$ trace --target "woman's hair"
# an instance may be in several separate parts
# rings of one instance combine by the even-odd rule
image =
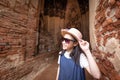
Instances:
[[[77,47],[76,45],[70,55],[75,62],[76,64],[80,65],[80,61],[79,63],[80,59],[80,54],[84,52],[83,51],[79,46],[78,44]]]

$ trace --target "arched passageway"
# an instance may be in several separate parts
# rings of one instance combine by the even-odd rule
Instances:
[[[87,0],[60,0],[62,1],[56,0],[41,0],[39,1],[40,3],[38,11],[39,9],[39,16],[40,14],[38,24],[39,24],[37,28],[38,33],[37,38],[38,36],[37,41],[37,51],[36,49],[37,53],[36,54],[40,53],[44,50],[48,50],[48,51],[53,49],[53,47],[57,47],[60,48],[61,43],[60,41],[61,37],[60,30],[63,28],[67,28],[74,27],[78,29],[82,32],[83,36],[83,40],[84,39],[88,41],[90,40],[89,37],[89,1]],[[49,40],[48,42],[47,40],[45,41],[49,43],[47,43],[43,42],[46,40],[42,41],[42,38],[50,39]],[[53,45],[49,44],[51,43],[55,43]],[[43,37],[44,36],[46,37]]]

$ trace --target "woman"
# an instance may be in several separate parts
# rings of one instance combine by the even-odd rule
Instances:
[[[84,69],[86,69],[94,78],[99,79],[100,77],[100,72],[98,67],[91,53],[89,48],[89,44],[88,42],[83,40],[82,37],[82,35],[80,31],[75,28],[70,28],[72,29],[62,29],[61,32],[63,38],[62,45],[63,50],[60,53],[58,61],[59,67],[58,65],[58,70],[56,80],[85,80],[85,74]]]

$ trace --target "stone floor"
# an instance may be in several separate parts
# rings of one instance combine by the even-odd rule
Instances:
[[[33,80],[55,80],[57,71],[57,65],[58,67],[57,63],[57,59],[55,59],[42,73],[38,74],[38,76],[35,76],[37,77]]]

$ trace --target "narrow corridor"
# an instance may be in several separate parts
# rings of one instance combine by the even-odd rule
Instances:
[[[83,35],[83,40],[90,42],[90,46],[93,53],[94,57],[97,62],[101,72],[101,79],[99,80],[120,80],[120,0],[0,0],[0,80],[55,80],[57,71],[57,58],[61,45],[61,35],[60,30],[64,28],[71,28],[73,27],[79,29]],[[86,76],[87,80],[94,80],[92,77],[87,74]]]

